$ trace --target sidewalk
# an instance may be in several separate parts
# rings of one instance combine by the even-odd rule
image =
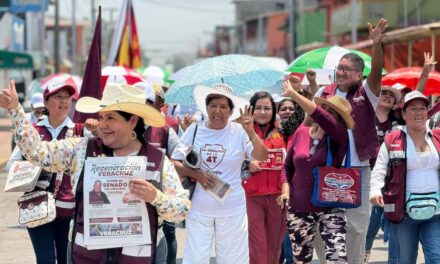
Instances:
[[[11,130],[11,122],[8,115],[8,117],[4,117],[0,118],[0,171],[3,171],[6,164],[9,159],[11,152],[12,133]]]

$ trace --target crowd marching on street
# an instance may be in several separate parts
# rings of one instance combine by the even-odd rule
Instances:
[[[137,263],[176,263],[176,224],[183,223],[186,233],[183,264],[210,263],[211,249],[215,249],[216,263],[239,264],[311,263],[315,251],[321,263],[368,264],[375,236],[381,228],[388,246],[388,263],[415,264],[420,242],[426,264],[440,264],[440,187],[439,183],[440,133],[440,103],[433,103],[423,94],[428,77],[436,63],[430,53],[425,53],[423,69],[415,90],[400,84],[389,86],[381,85],[384,62],[382,40],[388,27],[387,20],[382,18],[376,25],[368,24],[369,36],[372,42],[371,71],[364,76],[365,60],[355,53],[341,55],[335,70],[335,82],[325,86],[317,85],[317,72],[311,69],[304,73],[289,73],[279,83],[280,98],[265,90],[257,91],[248,100],[237,95],[233,83],[219,83],[212,85],[194,85],[192,93],[196,106],[194,112],[178,116],[172,113],[176,106],[164,101],[168,87],[143,81],[129,84],[115,79],[106,83],[101,98],[78,96],[77,86],[68,78],[58,76],[41,85],[44,92],[33,94],[30,113],[26,113],[19,102],[14,80],[0,92],[0,107],[8,111],[12,124],[14,148],[7,166],[9,182],[21,169],[40,168],[34,175],[34,185],[19,199],[19,223],[26,226],[38,264]],[[71,113],[89,113],[84,122],[76,122]],[[303,78],[307,79],[308,85],[301,84]]]

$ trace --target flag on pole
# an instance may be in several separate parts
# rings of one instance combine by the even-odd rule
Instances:
[[[124,0],[121,10],[119,22],[113,36],[110,52],[107,62],[107,65],[118,66],[122,66],[134,69],[140,68],[142,65],[140,49],[135,17],[133,9],[132,0]]]
[[[89,52],[80,92],[79,99],[86,96],[101,99],[102,95],[101,86],[101,6],[99,6],[99,9],[93,37]],[[86,118],[93,118],[97,119],[98,115],[96,114],[90,114],[82,113],[75,111],[74,118],[74,122],[81,123],[85,122]]]

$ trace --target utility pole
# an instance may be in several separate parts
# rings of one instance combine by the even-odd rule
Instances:
[[[352,44],[358,43],[357,42],[357,1],[355,0],[351,0],[351,38]]]
[[[45,30],[45,11],[44,7],[45,0],[41,0],[41,4],[42,8],[41,7],[40,22],[40,44],[41,48],[40,57],[41,61],[40,66],[40,77],[43,77],[45,74],[45,68],[46,64],[45,55]]]
[[[77,39],[76,35],[77,31],[76,24],[76,0],[72,0],[72,29],[71,27],[72,32],[71,36],[72,50],[72,67],[71,72],[72,74],[76,74],[76,67],[77,63],[76,56],[76,39]]]
[[[59,63],[59,4],[58,0],[54,0],[55,8],[55,19],[54,38],[54,67],[55,73],[58,73],[60,64]]]
[[[296,25],[295,21],[296,17],[296,0],[289,0],[288,2],[289,6],[288,8],[289,12],[288,21],[289,21],[288,26],[288,31],[290,34],[290,38],[289,45],[288,50],[289,48],[288,57],[289,55],[288,61],[292,61],[296,56],[296,48],[297,44],[296,39],[296,31],[295,27]]]

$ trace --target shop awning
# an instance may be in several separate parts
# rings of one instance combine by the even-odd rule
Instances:
[[[0,50],[0,69],[33,69],[33,62],[32,58],[29,54],[23,53],[12,52],[3,50]]]

